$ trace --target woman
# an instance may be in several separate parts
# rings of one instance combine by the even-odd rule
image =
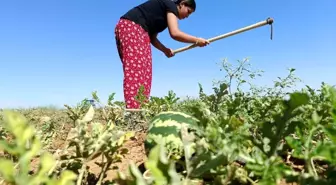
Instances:
[[[152,80],[152,63],[151,44],[157,49],[163,52],[168,57],[174,56],[173,50],[165,46],[158,40],[157,35],[168,27],[170,36],[175,40],[186,43],[194,43],[201,47],[202,47],[210,43],[207,40],[189,35],[179,30],[177,21],[187,18],[190,15],[196,10],[196,4],[194,0],[149,0],[133,8],[121,17],[115,28],[115,36],[119,55],[123,65],[124,78],[123,82],[124,94],[127,109],[136,109],[140,108],[139,102],[134,99],[137,94],[139,89],[143,84],[144,90],[143,92],[148,101],[150,95]]]

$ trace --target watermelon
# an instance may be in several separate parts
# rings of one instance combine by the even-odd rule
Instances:
[[[153,147],[160,143],[163,143],[167,150],[169,154],[168,158],[179,160],[183,155],[184,151],[183,144],[181,136],[181,129],[183,125],[187,127],[189,132],[192,131],[196,131],[199,129],[198,124],[198,120],[190,115],[181,112],[168,111],[162,112],[153,117],[149,124],[148,132],[144,142],[145,148],[147,155]]]

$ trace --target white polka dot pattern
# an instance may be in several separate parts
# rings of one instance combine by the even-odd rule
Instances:
[[[152,80],[152,58],[151,51],[150,38],[147,32],[139,25],[131,21],[124,19],[120,19],[115,29],[115,35],[119,54],[121,61],[123,65],[124,78],[123,83],[124,92],[124,96],[126,104],[126,108],[138,109],[140,107],[139,103],[134,99],[141,85],[145,86],[144,93],[148,100],[150,95]]]

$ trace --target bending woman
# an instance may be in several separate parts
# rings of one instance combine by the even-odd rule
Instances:
[[[123,67],[123,71],[124,75],[123,84],[124,97],[127,109],[137,109],[141,107],[135,99],[139,89],[143,84],[144,88],[144,94],[148,101],[150,96],[152,81],[152,61],[151,44],[157,49],[163,52],[168,57],[174,56],[173,50],[167,47],[160,42],[157,37],[159,33],[163,31],[168,27],[171,38],[177,41],[187,43],[195,43],[201,47],[205,46],[210,43],[207,40],[183,33],[178,27],[178,21],[187,18],[196,10],[196,4],[194,0],[149,0],[133,8],[121,17],[115,28],[115,37],[119,54]]]

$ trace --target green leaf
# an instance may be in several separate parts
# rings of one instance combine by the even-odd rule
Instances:
[[[264,137],[263,140],[263,151],[267,152],[266,153],[270,152],[271,148],[269,145],[270,143],[270,139],[266,137]]]
[[[76,180],[77,176],[74,172],[68,170],[64,170],[66,171],[63,171],[61,175],[59,180],[57,181],[56,185],[71,185],[75,184],[74,180]]]
[[[40,160],[41,158],[41,170],[40,168],[39,173],[45,173],[49,171],[55,164],[56,162],[52,155],[49,153],[45,153],[41,156]]]
[[[319,143],[317,147],[314,150],[311,155],[315,157],[317,157],[321,158],[321,157],[326,160],[334,163],[335,165],[336,159],[336,145],[334,145],[330,143],[322,144],[324,143]]]
[[[92,121],[95,113],[94,109],[92,105],[91,104],[88,111],[85,115],[81,120],[81,122],[87,123],[88,122]]]
[[[303,146],[302,148],[303,144],[300,140],[296,139],[295,139],[291,136],[287,136],[285,139],[287,143],[291,148],[292,150],[293,148],[294,152],[292,155],[297,158],[304,159]]]
[[[176,171],[175,167],[174,166],[176,165],[170,165],[169,170],[168,168],[168,173],[171,178],[170,177],[169,185],[180,185],[181,183],[181,181],[179,175]]]
[[[293,68],[289,68],[290,73],[291,72],[293,72],[297,69]]]
[[[220,153],[215,156],[209,153],[202,153],[204,154],[199,154],[196,156],[194,158],[192,162],[193,169],[190,174],[190,177],[200,177],[211,170],[216,168],[217,167],[222,165],[226,165],[228,163],[227,156],[222,153]]]
[[[321,121],[322,117],[318,115],[316,111],[314,111],[312,115],[312,121],[316,124],[317,124]]]
[[[19,136],[17,136],[16,140],[18,145],[23,147],[25,146],[27,141],[28,141],[35,135],[35,131],[32,127],[28,126],[29,127],[24,127]]]
[[[15,174],[14,169],[14,165],[12,161],[5,159],[1,159],[0,157],[0,171],[2,178],[4,178],[5,181],[9,183],[14,183],[14,178]]]
[[[19,154],[20,154],[20,148],[17,148],[16,145],[11,144],[4,140],[0,140],[0,149],[5,151],[12,155],[16,155],[15,156]]]
[[[309,97],[306,93],[302,93],[296,92],[295,93],[291,93],[290,96],[289,104],[293,111],[293,109],[295,109],[300,106],[307,104],[309,101]]]
[[[336,143],[336,127],[335,129],[334,125],[328,125],[324,127],[323,128],[324,131],[333,142],[335,145]]]
[[[32,141],[32,145],[30,149],[31,150],[28,150],[22,155],[20,159],[20,163],[24,165],[24,166],[21,167],[24,169],[28,170],[27,171],[27,173],[29,169],[28,168],[26,169],[26,167],[29,167],[24,164],[29,164],[32,158],[37,155],[40,151],[42,147],[41,141],[36,138]]]
[[[153,177],[156,183],[166,184],[168,183],[167,176],[168,178],[167,170],[169,169],[167,164],[168,162],[168,160],[165,155],[165,150],[163,146],[164,145],[156,145],[150,152],[149,156],[148,157],[148,161],[146,161],[145,166],[150,172],[150,173]]]
[[[129,171],[130,169],[130,173],[135,180],[132,184],[141,185],[147,185],[146,181],[145,180],[139,170],[133,162],[130,164]]]

